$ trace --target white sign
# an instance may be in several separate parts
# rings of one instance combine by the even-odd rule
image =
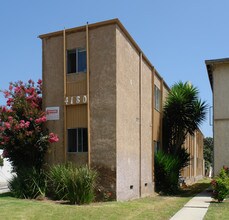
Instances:
[[[59,120],[59,107],[46,107],[46,119],[49,120]]]
[[[69,96],[65,97],[65,104],[67,105],[71,105],[86,104],[87,102],[87,95],[81,95],[79,96]]]

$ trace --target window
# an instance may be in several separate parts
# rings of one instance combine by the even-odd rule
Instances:
[[[73,73],[86,72],[86,66],[87,68],[86,59],[86,50],[84,49],[76,48],[78,49],[68,50],[67,53],[67,73]]]
[[[156,141],[154,141],[154,153],[157,153],[159,151],[160,147],[160,142]]]
[[[160,106],[161,102],[160,97],[161,99],[161,94],[159,89],[155,84],[154,87],[154,106],[157,111],[160,111]]]
[[[77,128],[73,129],[68,129],[68,152],[88,152],[88,129],[86,128]]]

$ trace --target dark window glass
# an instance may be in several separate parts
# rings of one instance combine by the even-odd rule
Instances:
[[[86,63],[86,50],[84,49],[80,50],[79,48],[78,53],[78,71],[76,72],[86,72],[86,66],[87,68]]]
[[[77,134],[78,138],[78,152],[83,152],[83,143],[82,132],[82,128],[78,128],[78,136]]]
[[[68,50],[67,53],[67,73],[71,73],[86,72],[87,65],[86,62],[86,50],[84,49],[75,49],[71,50]]]
[[[77,150],[77,137],[76,139],[77,134],[76,129],[68,129],[68,152],[76,152]]]
[[[71,50],[67,51],[67,64],[68,70],[67,68],[67,73],[76,73],[76,50]]]
[[[68,129],[68,152],[88,152],[88,129],[86,128],[78,128],[74,129]]]
[[[160,111],[160,106],[161,102],[160,104],[161,100],[160,102],[161,94],[159,89],[155,84],[154,89],[154,106],[156,110]]]
[[[84,147],[83,148],[84,152],[88,152],[88,133],[87,128],[83,128],[83,145]]]

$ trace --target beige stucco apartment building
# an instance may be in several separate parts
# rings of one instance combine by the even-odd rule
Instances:
[[[228,133],[229,129],[229,99],[226,98],[229,93],[229,57],[224,59],[207,60],[205,61],[208,73],[211,86],[213,93],[213,126],[214,148],[214,175],[217,175],[223,166],[229,166],[229,137]]]
[[[111,191],[117,200],[126,200],[151,195],[154,191],[154,151],[158,150],[163,144],[162,135],[162,105],[170,89],[118,19],[106,21],[47,34],[41,35],[42,43],[43,87],[43,104],[46,111],[48,120],[47,125],[51,130],[59,135],[60,140],[50,151],[47,156],[47,160],[50,164],[71,161],[79,165],[86,164],[99,170],[101,182],[104,188]]]

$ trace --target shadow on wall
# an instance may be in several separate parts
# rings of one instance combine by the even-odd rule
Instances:
[[[0,166],[0,184],[1,182],[5,183],[3,182],[8,182],[9,178],[10,180],[12,176],[11,170],[12,172],[12,167],[10,163],[7,159],[4,159],[3,166]],[[3,151],[1,150],[0,150],[0,154],[1,156]]]

